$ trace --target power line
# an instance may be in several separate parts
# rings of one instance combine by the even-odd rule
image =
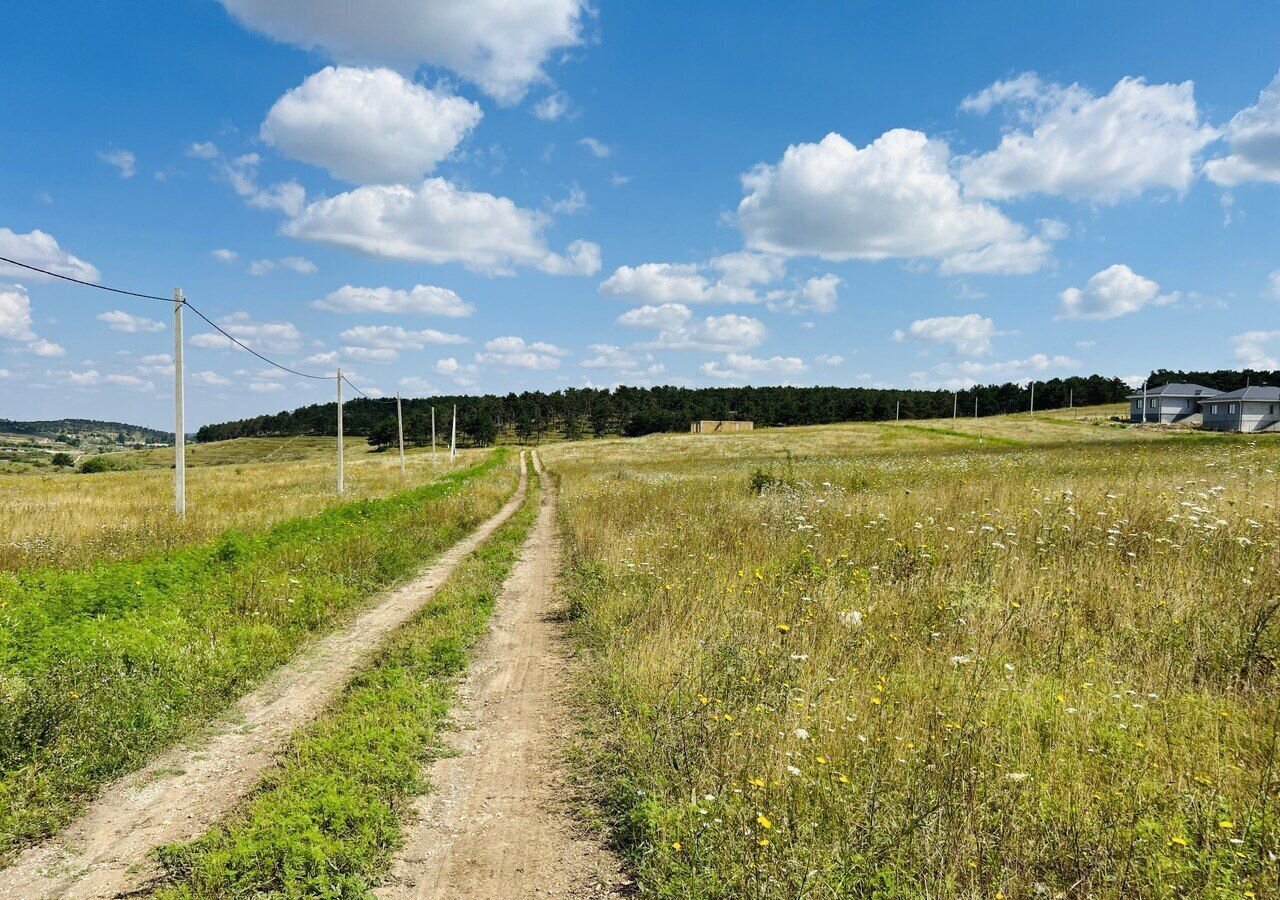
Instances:
[[[86,281],[14,260],[4,257],[0,257],[0,261],[12,265],[49,276],[92,288],[141,299],[166,302],[172,302],[171,298],[145,294],[111,287]]]
[[[184,305],[228,340],[237,346],[270,365],[296,376],[319,380],[329,380],[334,376],[313,374],[298,371],[275,361],[250,347],[229,333],[188,301],[184,301]]]

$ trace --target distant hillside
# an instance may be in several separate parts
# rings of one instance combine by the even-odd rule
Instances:
[[[125,423],[96,420],[70,418],[42,421],[19,421],[0,419],[0,435],[15,435],[59,441],[67,437],[90,443],[171,443],[173,439],[172,433]]]

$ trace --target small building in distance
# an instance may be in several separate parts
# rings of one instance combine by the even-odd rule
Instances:
[[[694,434],[749,431],[753,430],[753,422],[738,420],[700,420],[692,422],[690,431]]]
[[[1200,404],[1202,400],[1219,395],[1219,391],[1201,385],[1184,383],[1172,383],[1154,387],[1130,395],[1130,422],[1172,423],[1182,421],[1201,412]]]
[[[1200,401],[1200,406],[1203,413],[1202,424],[1205,429],[1228,431],[1255,432],[1280,430],[1280,388],[1267,386],[1249,386],[1235,391],[1220,393]]]

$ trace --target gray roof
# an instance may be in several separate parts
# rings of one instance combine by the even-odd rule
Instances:
[[[1221,393],[1207,399],[1215,401],[1250,401],[1273,402],[1280,401],[1280,388],[1268,386],[1250,386],[1229,392]]]
[[[1217,395],[1220,391],[1200,385],[1188,383],[1171,383],[1159,386],[1149,386],[1145,394],[1146,398],[1157,397],[1193,397]],[[1133,394],[1129,395],[1129,399],[1140,399],[1145,396],[1141,390]]]

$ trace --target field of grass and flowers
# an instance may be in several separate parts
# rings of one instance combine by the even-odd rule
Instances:
[[[1280,443],[1274,438],[1121,427],[1107,421],[1110,409],[991,419],[794,429],[738,436],[670,437],[558,447],[544,455],[560,482],[570,598],[589,665],[584,680],[588,770],[637,874],[651,896],[690,898],[1247,898],[1280,896],[1280,546]]]
[[[248,438],[187,446],[187,517],[181,520],[172,512],[172,448],[121,452],[92,458],[119,462],[128,470],[84,474],[74,470],[43,469],[49,474],[0,475],[0,572],[53,566],[79,567],[99,559],[130,558],[214,539],[226,529],[257,530],[287,518],[309,515],[340,502],[385,496],[483,459],[484,451],[466,450],[451,464],[447,454],[414,449],[407,457],[407,478],[402,477],[397,454],[373,452],[361,437],[346,441],[346,493],[340,498],[335,492],[335,439],[311,436],[276,438]]]
[[[537,479],[531,479],[523,507],[455,570],[417,616],[391,636],[385,649],[317,722],[298,735],[262,784],[228,821],[193,843],[161,850],[168,880],[157,894],[158,900],[187,900],[247,896],[300,897],[363,897],[376,885],[400,842],[412,798],[430,787],[422,780],[423,767],[441,751],[438,735],[453,700],[457,677],[466,666],[469,648],[484,633],[490,612],[536,518],[539,496]]]
[[[294,653],[309,637],[328,630],[352,614],[373,592],[409,575],[499,509],[518,483],[517,456],[502,449],[428,483],[381,498],[342,503],[256,531],[225,530],[218,539],[116,561],[101,559],[80,567],[48,566],[0,573],[0,856],[59,827],[97,785],[138,765],[196,723],[203,722]],[[255,501],[268,507],[279,499],[268,490]]]

